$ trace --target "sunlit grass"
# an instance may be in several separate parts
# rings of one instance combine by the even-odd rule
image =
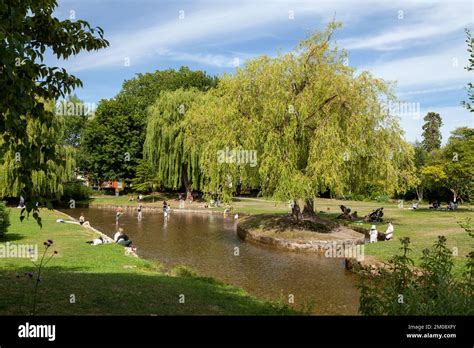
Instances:
[[[37,244],[40,252],[43,248],[43,242],[48,239],[54,240],[53,249],[58,251],[58,255],[53,258],[43,271],[42,281],[39,285],[37,314],[46,315],[65,315],[86,314],[147,315],[152,314],[163,315],[210,314],[232,315],[289,314],[295,313],[285,306],[275,303],[265,302],[250,296],[241,289],[221,283],[212,279],[193,276],[171,276],[160,271],[160,265],[149,261],[124,255],[124,248],[114,244],[91,246],[84,242],[95,237],[94,233],[77,225],[56,223],[56,219],[65,217],[59,212],[42,209],[43,228],[41,229],[32,218],[21,223],[19,219],[19,209],[12,208],[11,213],[11,226],[0,243],[29,244]],[[35,271],[32,260],[19,258],[2,258],[0,264],[0,313],[4,315],[28,315],[32,311],[34,280],[24,276],[24,272]],[[185,303],[179,303],[180,294],[184,294]],[[75,303],[71,303],[72,294],[75,298]]]

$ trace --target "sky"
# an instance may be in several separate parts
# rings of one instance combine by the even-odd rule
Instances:
[[[276,56],[290,51],[311,32],[324,29],[327,23],[334,19],[343,23],[343,27],[337,31],[334,37],[338,46],[347,50],[349,57],[348,64],[359,71],[368,70],[377,77],[396,82],[396,94],[401,103],[388,106],[399,118],[407,141],[421,140],[423,117],[429,111],[438,112],[443,119],[442,135],[444,143],[453,129],[462,126],[474,127],[474,116],[461,106],[460,102],[466,99],[466,84],[472,80],[473,74],[464,69],[468,58],[465,28],[473,29],[474,1],[367,1],[363,0],[327,1],[309,0],[293,1],[271,0],[169,1],[157,0],[59,0],[55,15],[60,19],[82,19],[105,30],[105,37],[110,43],[110,47],[96,52],[84,52],[66,61],[58,61],[50,55],[45,62],[63,67],[83,81],[84,87],[76,90],[76,94],[87,103],[98,103],[101,99],[112,98],[118,93],[124,80],[132,79],[136,74],[184,66],[214,75],[233,72],[247,60],[260,55]]]

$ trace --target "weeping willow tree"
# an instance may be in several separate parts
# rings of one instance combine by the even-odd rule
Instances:
[[[188,115],[188,134],[193,146],[201,151],[201,171],[205,173],[204,182],[205,189],[215,193],[230,195],[241,185],[260,188],[263,195],[272,196],[277,199],[296,201],[294,215],[298,216],[299,206],[304,205],[304,212],[314,214],[313,199],[320,193],[328,189],[334,194],[343,194],[349,192],[363,192],[368,182],[380,184],[388,195],[403,190],[412,182],[413,162],[413,149],[405,140],[397,119],[383,106],[395,101],[390,84],[374,77],[368,72],[357,72],[346,64],[347,56],[344,50],[339,49],[331,39],[334,32],[340,25],[332,21],[324,31],[315,33],[304,40],[292,52],[273,58],[263,56],[249,61],[233,75],[224,76],[216,89],[192,107]],[[258,158],[258,166],[252,166],[245,162],[233,160],[221,161],[217,157],[222,150],[229,148],[238,151],[256,151]]]
[[[63,192],[63,184],[73,177],[75,164],[72,147],[60,145],[64,129],[63,120],[53,114],[54,102],[43,102],[44,112],[43,119],[21,116],[19,121],[25,124],[25,137],[5,144],[0,137],[0,148],[6,148],[0,155],[0,197],[27,197],[26,208],[29,212],[37,203],[45,203],[50,199],[59,199]]]
[[[148,119],[144,147],[144,158],[150,164],[152,171],[155,175],[154,179],[160,186],[170,189],[178,189],[184,186],[188,194],[194,189],[199,189],[201,180],[199,168],[199,152],[190,147],[185,147],[187,113],[192,104],[202,97],[203,92],[193,88],[188,90],[180,89],[173,91],[168,91],[162,92],[157,100],[149,109]]]

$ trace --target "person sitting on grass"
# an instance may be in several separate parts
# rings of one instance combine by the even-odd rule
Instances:
[[[117,232],[115,233],[114,237],[114,241],[118,244],[123,245],[128,247],[131,246],[132,242],[126,234],[124,233],[122,228],[119,228]]]
[[[389,221],[387,229],[385,233],[385,240],[391,240],[393,238],[394,228],[391,221]]]
[[[104,239],[100,236],[99,237],[91,241],[90,241],[85,242],[91,245],[94,245],[105,244],[105,243]]]
[[[85,221],[85,218],[82,212],[79,218],[79,224],[84,227],[90,227],[90,223],[87,221]]]

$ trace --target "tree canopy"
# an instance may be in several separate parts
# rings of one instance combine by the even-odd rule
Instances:
[[[201,170],[205,175],[204,188],[208,192],[230,194],[240,186],[260,187],[262,194],[285,200],[310,200],[320,192],[329,189],[336,194],[361,191],[369,183],[378,182],[389,193],[403,189],[412,182],[413,149],[404,139],[396,118],[389,114],[383,105],[394,98],[389,84],[364,72],[358,74],[346,64],[347,55],[332,42],[331,37],[340,24],[332,22],[324,31],[315,33],[301,42],[294,51],[274,58],[263,56],[250,60],[233,75],[224,75],[215,91],[210,91],[199,103],[193,105],[187,114],[190,143],[202,149]],[[217,156],[227,149],[235,150],[234,155],[254,151],[258,156],[258,165],[254,166],[233,160],[219,161]]]
[[[27,211],[34,209],[34,201],[39,200],[42,195],[56,195],[61,193],[60,180],[68,170],[69,165],[64,156],[58,153],[57,143],[52,141],[57,130],[56,121],[52,108],[46,108],[46,101],[54,101],[70,93],[74,88],[82,85],[81,80],[58,67],[50,67],[43,64],[45,50],[49,49],[59,59],[66,59],[83,51],[97,50],[108,46],[108,42],[103,38],[103,29],[91,27],[86,21],[60,20],[52,15],[58,3],[54,0],[29,0],[21,1],[8,0],[0,2],[0,88],[0,168],[3,194],[18,196],[23,195],[27,202]]]
[[[182,67],[178,70],[170,69],[162,71],[157,70],[153,73],[139,74],[134,78],[124,82],[122,89],[115,98],[100,101],[94,118],[89,121],[84,132],[84,138],[82,144],[82,151],[87,154],[89,160],[85,170],[95,180],[133,178],[136,172],[135,168],[143,157],[143,148],[145,137],[148,113],[147,109],[158,99],[162,91],[171,91],[181,88],[187,89],[192,87],[205,91],[216,85],[218,78],[209,76],[202,71],[192,71],[187,67]]]
[[[168,91],[162,92],[157,100],[149,109],[149,113],[144,150],[145,157],[149,162],[157,180],[161,186],[171,189],[178,189],[184,186],[188,192],[193,189],[200,189],[200,171],[199,162],[200,152],[194,148],[186,145],[185,140],[189,133],[186,132],[186,110],[190,108],[193,102],[199,99],[202,92],[194,88],[188,90],[180,89],[173,91]]]
[[[437,149],[441,148],[441,142],[442,138],[440,129],[442,125],[442,121],[441,117],[438,113],[432,112],[428,112],[424,119],[425,122],[422,128],[423,130],[422,135],[423,139],[422,143],[426,151],[430,152]]]

